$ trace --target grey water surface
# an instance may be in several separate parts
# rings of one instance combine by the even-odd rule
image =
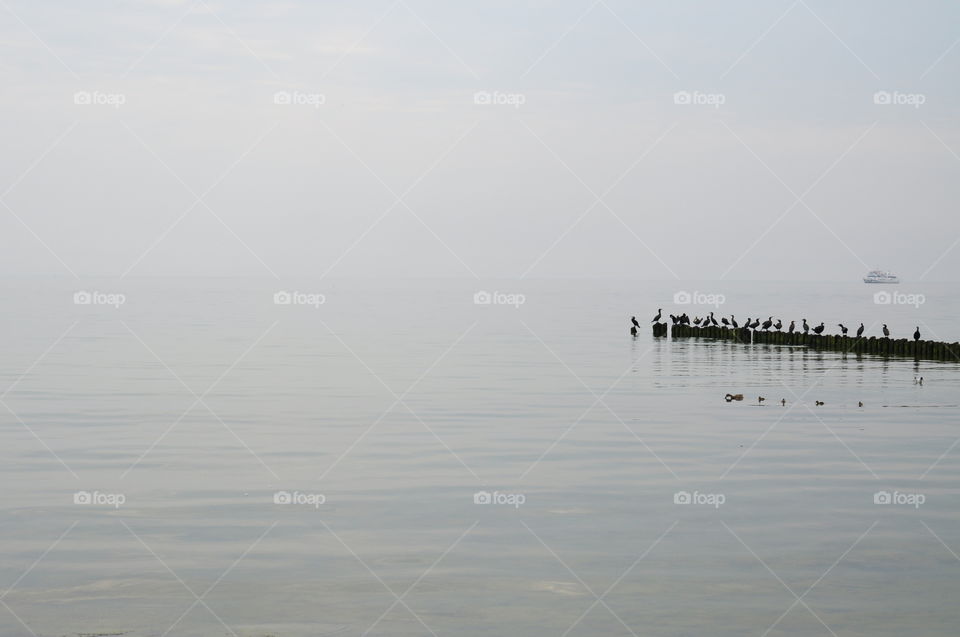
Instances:
[[[369,280],[140,279],[89,281],[24,278],[3,281],[0,381],[0,635],[459,635],[954,635],[960,618],[960,366],[770,346],[653,338],[647,325],[656,312],[747,316],[866,327],[875,335],[883,322],[902,337],[919,326],[925,338],[960,341],[960,286],[953,284],[778,283],[421,280],[390,284]],[[720,307],[672,304],[680,291],[714,296]],[[99,293],[92,304],[74,304],[75,291]],[[628,335],[631,314],[644,326],[635,340]],[[474,303],[478,291],[496,292],[493,304]],[[288,305],[273,302],[277,291],[296,292]],[[874,293],[900,292],[890,303],[875,303]],[[745,394],[743,402],[724,402],[727,392]],[[118,307],[106,304],[111,293],[124,295]]]

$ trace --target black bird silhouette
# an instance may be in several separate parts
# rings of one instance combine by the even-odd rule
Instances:
[[[819,335],[820,333],[821,335],[825,328],[823,321],[821,324],[813,329],[814,332]]]
[[[773,323],[772,318],[772,316],[762,323],[762,328],[764,331],[768,331],[770,327],[771,327]]]
[[[662,309],[661,307],[658,311],[657,315],[650,321],[654,323],[655,323],[659,321],[661,319],[662,313]]]
[[[883,324],[883,330],[882,330],[885,337],[889,337],[890,336],[890,332],[886,324]]]
[[[699,326],[702,320],[700,317],[695,317],[693,321],[694,325],[695,325]]]
[[[774,324],[774,328],[778,331],[780,331],[783,325],[781,320],[778,318],[777,322]]]
[[[802,325],[804,333],[805,334],[809,333],[810,328],[805,318],[803,318],[802,321]]]
[[[744,324],[744,328],[745,330],[750,328],[751,326],[751,320],[749,316],[746,320],[746,321]]]
[[[719,325],[717,321],[714,316],[714,312],[711,311],[710,315],[710,319],[712,326],[717,326]]]
[[[788,332],[792,334],[795,330],[795,321],[791,320],[788,330]]]
[[[690,325],[690,319],[687,313],[685,313],[681,315],[681,324],[688,325]]]
[[[739,324],[738,323],[735,319],[734,315],[731,315],[730,319],[732,327],[735,329],[739,328]]]
[[[669,316],[671,320],[673,325],[676,325],[679,321],[679,317],[678,317],[671,314]]]
[[[721,319],[721,323],[725,326],[729,326],[729,322],[727,318],[723,317]]]
[[[638,328],[640,326],[635,316],[632,316],[631,319],[633,326]]]
[[[863,334],[864,330],[864,326],[862,322],[861,322],[860,326],[858,329],[856,334],[858,338]]]
[[[838,327],[840,327],[843,335],[847,335],[849,329],[842,324],[838,324]]]
[[[913,337],[915,341],[919,341],[921,335],[920,334],[919,329],[920,328],[916,327]]]
[[[758,318],[754,320],[754,321],[750,326],[751,328],[755,330],[759,325],[760,327],[760,322],[759,318]]]

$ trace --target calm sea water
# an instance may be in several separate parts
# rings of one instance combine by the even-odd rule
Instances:
[[[718,314],[867,326],[874,335],[885,322],[896,334],[960,341],[960,286],[939,283],[874,288],[860,284],[413,281],[403,282],[196,280],[57,281],[6,280],[0,339],[0,635],[299,635],[954,635],[960,616],[960,366],[785,348],[651,338],[647,324],[657,309],[703,315],[713,307],[672,305],[676,291],[724,295]],[[122,306],[73,304],[79,290],[125,294]],[[276,305],[273,296],[280,289],[302,293],[294,301],[325,303]],[[482,288],[508,304],[475,305],[473,295]],[[627,334],[632,313],[645,325],[638,339]],[[877,305],[872,295],[882,289],[904,295]],[[744,402],[724,402],[726,392],[746,394]]]

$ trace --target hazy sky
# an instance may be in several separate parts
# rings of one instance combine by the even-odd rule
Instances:
[[[286,2],[1,0],[1,45],[0,264],[5,274],[64,274],[77,277],[162,275],[592,277],[856,280],[871,266],[890,268],[907,280],[955,280],[960,262],[960,128],[960,6],[956,2],[796,1],[638,3],[626,0],[440,2],[433,0]]]

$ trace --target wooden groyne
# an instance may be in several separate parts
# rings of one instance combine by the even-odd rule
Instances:
[[[680,324],[670,326],[670,335],[674,338],[701,338],[759,344],[805,347],[809,349],[870,354],[882,356],[901,356],[938,361],[960,362],[960,343],[951,343],[923,340],[903,339],[833,335],[796,332],[756,331],[744,328],[714,327],[700,327]],[[668,325],[662,323],[659,335],[656,324],[654,328],[654,336],[664,336]]]

